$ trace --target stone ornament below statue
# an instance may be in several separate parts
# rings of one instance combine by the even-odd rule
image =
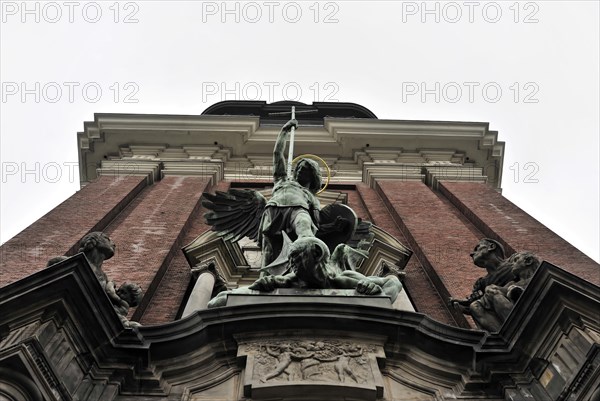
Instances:
[[[479,278],[474,284],[472,294],[463,299],[450,298],[448,303],[465,314],[471,316],[480,329],[491,332],[497,332],[504,322],[536,270],[540,266],[541,262],[535,255],[529,252],[519,252],[512,255],[508,259],[504,259],[504,250],[501,244],[492,239],[484,238],[477,245],[471,255],[475,266],[486,269],[487,275]]]
[[[125,328],[141,326],[138,322],[130,321],[127,317],[130,308],[138,305],[142,297],[142,290],[140,286],[136,284],[127,282],[123,283],[118,289],[113,281],[110,281],[102,269],[103,262],[113,257],[115,252],[116,246],[108,236],[102,232],[92,232],[85,235],[80,242],[79,252],[84,253],[93,271],[110,300],[115,310]],[[47,264],[47,267],[67,259],[66,255],[50,259]]]
[[[311,388],[325,395],[330,392],[339,396],[345,393],[352,399],[374,399],[383,395],[382,379],[377,360],[385,357],[382,346],[361,341],[326,338],[310,339],[289,337],[283,340],[279,338],[271,338],[256,340],[240,340],[238,355],[247,357],[244,384],[245,396],[261,398],[275,395],[279,397],[296,396],[300,390]]]

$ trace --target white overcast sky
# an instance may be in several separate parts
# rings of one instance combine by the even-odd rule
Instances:
[[[78,172],[70,174],[77,159],[76,134],[95,113],[199,114],[212,104],[225,99],[298,100],[306,103],[336,100],[361,104],[383,119],[486,121],[506,144],[502,194],[595,260],[599,260],[599,11],[598,1],[472,2],[313,1],[203,2],[150,1],[120,2],[40,2],[2,1],[0,78],[2,82],[1,123],[1,242],[5,242],[79,189]]]

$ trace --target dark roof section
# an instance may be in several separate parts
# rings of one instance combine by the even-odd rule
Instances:
[[[310,105],[294,101],[281,101],[268,104],[264,101],[247,101],[230,100],[217,103],[207,108],[201,115],[242,115],[259,116],[261,119],[261,123],[274,124],[281,124],[289,119],[289,115],[271,115],[271,113],[291,112],[291,106],[295,106],[297,111],[317,110],[315,112],[307,113],[297,113],[296,119],[305,123],[322,125],[324,117],[347,118],[377,119],[374,113],[362,106],[354,103],[338,102],[314,102]]]

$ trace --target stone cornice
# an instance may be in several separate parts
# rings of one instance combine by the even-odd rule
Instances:
[[[600,332],[597,311],[600,306],[600,289],[548,263],[543,263],[499,333],[493,334],[447,326],[418,313],[356,304],[321,304],[313,302],[256,304],[204,310],[172,323],[125,330],[84,257],[80,254],[0,289],[0,327],[2,356],[21,352],[17,346],[26,340],[40,343],[37,352],[42,364],[59,376],[65,374],[66,364],[55,365],[57,360],[46,354],[51,338],[58,335],[79,363],[81,377],[120,389],[120,393],[166,394],[174,388],[189,382],[190,387],[201,390],[200,382],[209,383],[220,370],[225,376],[235,374],[230,368],[237,365],[236,343],[242,339],[267,333],[312,333],[318,335],[382,338],[388,367],[398,380],[415,381],[434,392],[448,387],[463,397],[477,397],[492,389],[490,383],[502,383],[494,391],[500,396],[503,388],[517,388],[520,380],[541,374],[538,360],[550,360],[558,334],[561,339],[573,330],[586,330],[597,339]],[[596,354],[590,354],[586,363],[592,364]]]
[[[478,138],[476,139],[484,138],[488,132],[489,123],[471,122],[455,122],[433,121],[405,120],[383,120],[361,119],[348,119],[326,118],[324,122],[325,129],[331,133],[336,140],[345,136],[367,135],[377,138],[378,136],[387,137],[392,136],[396,138],[405,137],[447,137],[467,139]]]
[[[98,136],[102,130],[127,130],[162,131],[204,131],[221,130],[243,132],[253,132],[259,127],[259,118],[251,116],[226,116],[172,115],[150,114],[112,114],[96,113],[94,116],[94,122],[86,122],[85,126],[88,137]]]
[[[95,114],[95,121],[85,123],[85,131],[78,134],[81,179],[85,182],[101,174],[106,160],[147,159],[164,163],[165,173],[152,174],[156,179],[165,174],[204,174],[204,167],[189,169],[168,168],[168,162],[179,162],[193,159],[208,163],[218,160],[224,163],[223,170],[214,173],[217,180],[243,174],[241,180],[257,180],[257,170],[271,165],[272,147],[280,127],[271,121],[263,121],[254,116]],[[382,164],[429,167],[434,163],[447,163],[483,168],[483,178],[476,178],[500,189],[504,143],[499,141],[497,132],[489,130],[489,123],[388,120],[352,118],[325,118],[323,125],[304,125],[296,138],[296,154],[313,153],[325,158],[336,174],[333,182],[355,182],[361,180],[366,183],[379,176],[389,179],[402,179],[407,177],[395,174],[394,170],[382,171]],[[421,180],[435,187],[435,182],[427,177],[427,172],[423,171],[408,178]],[[494,177],[488,178],[488,172],[493,170]]]

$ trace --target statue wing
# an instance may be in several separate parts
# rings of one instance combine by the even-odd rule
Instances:
[[[358,218],[358,224],[353,235],[346,243],[348,245],[353,248],[364,251],[368,252],[372,244],[374,239],[374,235],[372,231],[371,232],[372,223]]]
[[[354,249],[349,246],[345,244],[339,244],[336,248],[332,254],[330,259],[330,263],[339,267],[343,271],[350,270],[357,271],[359,267],[361,262],[368,257],[368,252],[361,250]]]
[[[217,191],[214,195],[207,193],[203,193],[202,205],[209,210],[204,216],[208,224],[211,225],[213,230],[218,232],[225,240],[238,241],[246,236],[255,241],[258,239],[261,219],[266,205],[266,199],[257,191],[245,189],[230,189],[226,192]]]

